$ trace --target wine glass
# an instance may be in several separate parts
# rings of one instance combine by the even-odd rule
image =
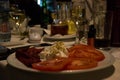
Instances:
[[[12,35],[18,36],[17,37],[22,37],[24,33],[25,34],[27,29],[27,24],[24,23],[25,22],[25,19],[27,22],[28,20],[26,20],[26,19],[29,19],[26,17],[24,10],[22,10],[18,8],[18,5],[15,4],[15,5],[12,5],[10,9],[12,10],[10,11],[10,25],[12,29],[11,33],[12,33]],[[24,23],[24,24],[23,23]]]
[[[86,24],[87,23],[86,20],[87,22],[85,15],[85,2],[83,1],[77,1],[73,2],[73,4],[72,9],[73,7],[72,12],[72,16],[76,26],[76,37],[75,44],[79,44],[82,38],[86,36],[86,27],[87,29]]]

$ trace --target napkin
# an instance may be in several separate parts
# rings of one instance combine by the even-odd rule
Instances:
[[[25,43],[21,41],[22,42],[18,41],[12,41],[10,42],[4,42],[0,43],[1,46],[10,47],[10,46],[14,46],[23,45]]]

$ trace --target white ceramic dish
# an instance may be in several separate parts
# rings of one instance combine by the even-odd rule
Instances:
[[[75,34],[71,35],[63,35],[65,36],[58,34],[53,36],[47,35],[45,35],[44,38],[50,40],[64,40],[75,39]]]
[[[79,70],[66,70],[58,72],[46,72],[33,69],[28,67],[23,64],[15,57],[15,53],[14,53],[9,56],[8,55],[7,61],[9,64],[10,65],[15,68],[26,71],[31,72],[43,74],[42,73],[52,74],[56,73],[54,74],[74,74],[88,72],[92,71],[99,70],[106,68],[110,66],[114,63],[115,59],[112,55],[106,52],[103,52],[104,56],[105,54],[105,59],[103,61],[99,62],[97,67],[89,69]]]

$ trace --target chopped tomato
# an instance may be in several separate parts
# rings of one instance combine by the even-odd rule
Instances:
[[[69,63],[69,59],[65,58],[58,58],[50,60],[49,60],[36,63],[33,63],[32,66],[33,68],[38,70],[45,71],[59,71],[63,70],[68,63]]]
[[[85,45],[76,45],[70,48],[69,49],[69,57],[72,58],[90,58],[94,59],[98,61],[102,61],[105,57],[103,53],[99,51],[92,47]]]
[[[70,65],[69,63],[66,69],[70,70],[74,70],[87,69],[96,67],[98,63],[97,62],[97,61],[93,59],[83,58],[71,58],[71,60]]]

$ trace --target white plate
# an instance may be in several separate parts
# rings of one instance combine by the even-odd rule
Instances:
[[[115,59],[112,55],[106,52],[103,52],[104,56],[105,54],[105,59],[103,61],[99,62],[97,67],[89,69],[79,70],[68,70],[57,72],[49,72],[39,71],[28,67],[23,64],[15,57],[15,53],[14,53],[9,56],[8,55],[7,61],[11,66],[19,69],[31,72],[44,73],[48,73],[52,74],[50,73],[55,74],[53,73],[58,74],[68,74],[81,73],[93,71],[102,69],[106,68],[110,66],[114,63]]]
[[[9,42],[1,42],[0,45],[8,47],[10,46],[14,46],[23,45],[25,43],[22,41],[11,41]]]
[[[62,35],[58,34],[53,36],[47,35],[44,36],[45,39],[54,40],[66,40],[71,39],[75,39],[75,34],[71,35]]]

